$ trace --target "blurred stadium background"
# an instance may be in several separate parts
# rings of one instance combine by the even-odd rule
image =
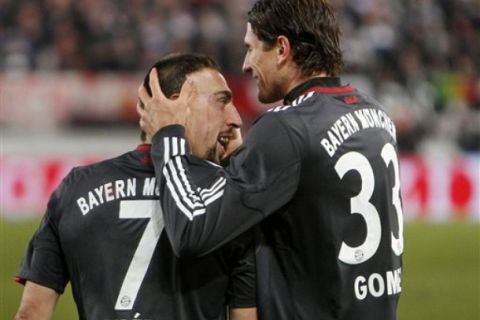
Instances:
[[[149,66],[165,54],[175,51],[196,51],[213,55],[222,66],[235,96],[235,102],[244,119],[244,133],[263,107],[256,102],[256,87],[241,72],[246,13],[254,0],[0,0],[0,319],[12,319],[22,290],[13,280],[26,244],[38,224],[50,193],[72,166],[81,165],[130,150],[140,141],[135,110],[136,90]],[[406,249],[399,317],[403,320],[424,319],[448,319],[473,320],[480,318],[480,0],[332,0],[337,10],[343,33],[342,43],[346,65],[343,76],[345,80],[370,93],[384,104],[397,125],[399,146],[402,152],[401,174],[406,225],[405,233]],[[69,291],[61,300],[54,319],[76,319],[75,311]]]

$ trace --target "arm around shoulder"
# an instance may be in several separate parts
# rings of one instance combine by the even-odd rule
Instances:
[[[191,160],[188,144],[184,138],[184,128],[179,126],[170,126],[162,129],[153,136],[151,153],[159,186],[165,229],[176,255],[185,257],[206,255],[247,230],[286,204],[295,193],[300,175],[301,158],[288,130],[278,116],[271,115],[256,123],[244,144],[231,156],[229,165],[225,169],[216,168],[211,176],[213,182],[207,186],[199,187],[197,176],[206,173],[205,169],[194,164]]]
[[[59,294],[55,290],[29,281],[27,281],[25,285],[19,308],[15,316],[15,320],[48,320],[52,319],[53,311],[58,300]]]

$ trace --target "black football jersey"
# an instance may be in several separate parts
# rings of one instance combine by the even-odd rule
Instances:
[[[396,319],[396,309],[401,289],[403,238],[403,224],[395,125],[377,102],[351,86],[341,86],[339,78],[316,78],[297,87],[285,97],[284,105],[271,109],[260,117],[252,127],[244,143],[232,156],[226,169],[218,168],[209,192],[197,188],[198,181],[193,173],[199,165],[192,162],[184,136],[184,128],[177,125],[165,127],[155,134],[152,150],[152,157],[159,182],[166,231],[174,247],[181,255],[207,254],[254,225],[258,235],[256,252],[258,303],[261,320],[297,319],[388,320]]]
[[[17,279],[20,283],[28,280],[53,289],[59,293],[63,292],[67,282],[71,284],[80,319],[129,319],[189,320],[210,319],[225,319],[226,304],[232,307],[255,307],[255,272],[252,236],[247,232],[208,255],[198,258],[179,258],[175,255],[164,231],[161,207],[158,201],[159,191],[150,157],[150,145],[142,145],[136,150],[106,161],[72,170],[51,197],[47,211],[38,229],[30,242]],[[209,179],[213,165],[199,161],[199,166],[206,170],[196,177],[201,181],[199,185],[210,184]]]

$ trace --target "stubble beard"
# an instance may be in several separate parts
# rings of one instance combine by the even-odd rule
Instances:
[[[219,163],[219,156],[217,156],[217,152],[216,147],[217,146],[210,148],[207,150],[205,155],[205,159],[215,163]]]
[[[264,84],[262,89],[258,83],[258,100],[262,103],[267,104],[275,102],[283,99],[285,94],[283,92],[282,88],[278,85],[273,84],[268,87]]]

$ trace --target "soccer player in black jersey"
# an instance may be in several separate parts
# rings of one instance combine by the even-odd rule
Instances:
[[[118,157],[87,166],[73,169],[51,196],[46,214],[29,245],[17,281],[26,284],[16,319],[50,320],[59,295],[63,292],[67,282],[71,284],[80,319],[103,320],[109,319],[178,320],[226,319],[226,306],[230,305],[230,320],[256,320],[254,248],[249,233],[245,233],[211,253],[199,258],[177,258],[164,230],[160,205],[158,201],[158,189],[150,156],[150,144],[142,144],[136,149]],[[173,99],[177,97],[181,87],[186,80],[197,83],[199,89],[196,102],[203,105],[215,128],[220,132],[222,147],[218,146],[216,140],[207,146],[204,158],[216,162],[233,148],[234,134],[242,122],[232,102],[232,95],[215,62],[206,56],[191,54],[178,54],[165,57],[154,65],[161,73],[160,81],[162,89]],[[213,193],[209,186],[216,167],[192,157],[192,161],[205,169],[197,176],[204,199],[211,199]],[[217,100],[209,100],[211,93]]]
[[[196,190],[199,181],[192,173],[199,165],[192,162],[188,146],[193,149],[202,141],[203,131],[185,136],[184,130],[190,131],[198,110],[188,97],[195,94],[195,88],[186,87],[182,99],[167,101],[157,87],[150,96],[144,91],[139,94],[146,108],[140,111],[142,128],[153,135],[152,157],[160,187],[160,196],[167,233],[177,253],[205,255],[256,224],[258,235],[256,257],[259,318],[270,320],[391,320],[395,319],[401,287],[403,240],[403,223],[395,126],[380,104],[351,85],[342,85],[338,76],[342,66],[338,26],[332,9],[326,0],[259,0],[249,12],[245,43],[247,50],[242,70],[253,75],[259,90],[258,99],[267,104],[283,98],[283,105],[270,109],[256,120],[242,146],[234,152],[227,168],[217,168],[215,179],[215,195],[206,200]],[[188,115],[188,122],[182,122],[179,113]],[[179,143],[187,145],[180,152],[175,145]],[[177,111],[175,118],[167,116],[172,109]]]

